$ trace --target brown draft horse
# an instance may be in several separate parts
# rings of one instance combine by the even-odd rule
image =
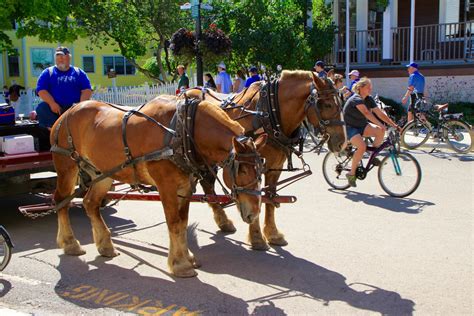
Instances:
[[[99,253],[104,256],[111,257],[118,255],[111,239],[111,234],[102,217],[99,208],[102,200],[111,186],[113,179],[126,183],[138,183],[156,186],[159,190],[163,205],[170,238],[168,265],[171,272],[177,277],[191,277],[197,274],[194,269],[198,267],[198,263],[188,248],[186,235],[189,206],[188,198],[192,193],[192,185],[190,175],[185,173],[168,159],[140,162],[135,165],[135,171],[129,166],[110,177],[95,183],[88,190],[83,199],[84,206],[92,225],[93,238]],[[217,165],[234,158],[235,165],[224,164],[224,181],[228,187],[237,186],[260,191],[259,170],[255,161],[261,161],[257,152],[265,144],[266,136],[260,137],[254,142],[250,139],[242,140],[235,138],[243,134],[244,130],[238,123],[230,119],[224,111],[207,102],[201,102],[197,108],[195,117],[194,138],[197,156],[211,165]],[[57,144],[60,148],[68,148],[68,133],[71,137],[76,155],[88,161],[98,170],[104,173],[125,162],[124,144],[122,140],[122,119],[126,111],[115,108],[108,104],[95,101],[85,101],[76,105],[65,113],[52,128],[51,143],[56,143],[55,132],[58,127]],[[140,116],[135,115],[130,117],[126,126],[126,137],[133,157],[138,157],[163,148],[166,134],[164,129]],[[57,188],[53,199],[58,203],[72,194],[78,180],[79,167],[72,156],[52,152],[57,175]],[[58,228],[57,243],[68,255],[81,255],[85,252],[73,234],[66,206],[58,210]],[[165,126],[169,126],[176,109],[176,97],[158,97],[145,105],[141,111]],[[261,196],[240,192],[233,196],[244,221],[251,223],[257,218],[260,211]]]
[[[342,121],[342,101],[334,89],[331,81],[318,78],[313,72],[303,71],[283,71],[279,83],[278,95],[282,130],[285,135],[289,137],[301,124],[306,116],[314,128],[320,128],[321,121],[336,120]],[[249,225],[249,238],[252,248],[256,250],[265,250],[269,247],[267,243],[281,246],[288,245],[284,235],[277,229],[275,221],[275,206],[271,204],[265,204],[265,220],[263,230],[265,240],[263,237],[258,219]],[[268,140],[266,145],[261,152],[266,162],[266,169],[277,170],[282,168],[287,158],[283,150]],[[255,110],[260,96],[259,91],[263,82],[258,82],[253,84],[247,89],[236,95],[233,99],[237,105],[244,105],[247,110]],[[340,151],[346,140],[345,128],[343,124],[323,127],[329,137],[328,146],[331,151]],[[246,114],[241,108],[237,107],[226,111],[231,118],[238,121],[245,129],[246,133],[255,131],[254,122],[254,116]],[[222,208],[216,205],[211,205],[216,223],[222,231],[235,232],[235,227]],[[204,95],[200,89],[191,89],[186,92],[187,97],[194,97],[204,99],[217,105],[221,105],[221,101],[229,96],[220,94],[210,91]],[[305,103],[314,85],[320,96],[317,101],[317,109],[305,111]],[[281,171],[266,171],[265,176],[265,185],[272,187],[278,182]],[[213,192],[213,187],[203,186],[205,193]]]

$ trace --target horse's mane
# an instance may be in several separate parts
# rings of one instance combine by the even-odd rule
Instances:
[[[243,127],[238,123],[230,118],[225,111],[217,106],[206,101],[202,101],[199,105],[199,111],[203,111],[220,123],[232,130],[236,135],[242,135],[245,131]]]
[[[284,70],[281,75],[281,80],[298,79],[305,79],[303,80],[311,79],[312,81],[312,74],[310,71],[296,70],[291,71],[289,70]]]

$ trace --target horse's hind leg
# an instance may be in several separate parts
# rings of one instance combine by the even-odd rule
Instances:
[[[77,181],[78,169],[76,163],[67,156],[56,155],[53,155],[57,177],[56,189],[54,195],[54,199],[57,205],[59,203],[73,193]],[[83,255],[85,252],[76,238],[73,233],[69,217],[69,205],[67,205],[57,211],[58,219],[58,228],[57,241],[58,247],[63,248],[65,254],[70,255]]]
[[[111,233],[104,221],[100,213],[100,207],[103,199],[110,188],[113,180],[109,178],[107,178],[93,185],[89,190],[83,199],[83,204],[86,210],[88,216],[91,221],[93,236],[98,251],[102,256],[109,257],[113,257],[119,254],[115,249],[111,239]]]
[[[214,220],[222,232],[232,233],[236,231],[236,229],[233,223],[227,216],[222,206],[213,203],[209,203],[209,206],[212,208],[214,216]],[[202,187],[205,194],[214,195],[216,194],[214,188],[215,183],[215,179],[213,176],[209,176],[200,182]]]

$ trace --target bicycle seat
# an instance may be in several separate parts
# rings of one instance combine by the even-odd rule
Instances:
[[[448,110],[447,109],[449,105],[448,103],[440,105],[435,105],[434,109],[439,112],[443,111],[444,109]]]

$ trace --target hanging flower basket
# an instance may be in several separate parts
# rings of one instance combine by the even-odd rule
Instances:
[[[376,10],[379,12],[384,12],[390,3],[390,0],[376,0]]]
[[[199,50],[204,59],[207,64],[214,63],[222,60],[222,59],[230,54],[232,48],[230,38],[214,24],[211,24],[208,29],[204,30],[201,36],[201,42],[199,48]],[[195,33],[185,29],[181,28],[172,35],[170,42],[170,48],[174,56],[181,60],[184,60],[190,62],[195,58],[197,51],[197,44],[195,38]]]
[[[184,28],[181,28],[172,35],[170,42],[170,49],[174,55],[181,59],[188,60],[192,60],[195,56],[197,51],[194,33]]]

